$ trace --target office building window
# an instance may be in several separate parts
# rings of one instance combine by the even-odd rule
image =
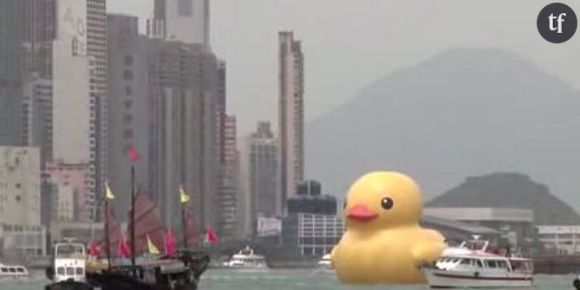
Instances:
[[[123,76],[125,80],[131,80],[133,79],[133,75],[131,71],[129,70],[125,70],[124,72],[124,76]]]
[[[126,55],[124,59],[125,65],[132,65],[134,61],[132,56],[130,55]]]

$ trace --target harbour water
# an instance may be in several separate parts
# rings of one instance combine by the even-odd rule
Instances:
[[[342,285],[338,282],[332,272],[325,272],[311,269],[307,270],[278,270],[256,271],[244,271],[216,270],[210,270],[204,274],[199,289],[202,290],[343,290],[355,290],[359,289],[372,290],[379,289],[384,290],[395,289],[412,290],[429,289],[427,285],[398,286],[359,286],[357,287]],[[540,290],[573,289],[572,284],[574,275],[557,275],[552,276],[544,275],[539,275],[535,277],[536,285],[531,289]],[[12,282],[4,281],[0,281],[0,290],[42,290],[47,281],[38,272],[38,276],[27,281]]]

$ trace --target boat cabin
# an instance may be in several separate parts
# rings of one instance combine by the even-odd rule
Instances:
[[[0,264],[0,277],[14,277],[27,276],[28,272],[25,267],[21,266],[12,266],[4,265]]]
[[[85,271],[86,254],[84,245],[79,243],[57,243],[54,248],[54,278],[55,282],[65,281],[70,280],[82,282],[86,280]]]
[[[487,273],[495,273],[493,272],[501,273],[510,272],[526,274],[533,274],[533,263],[530,259],[514,258],[514,259],[499,257],[491,257],[442,257],[436,264],[437,268],[444,270],[449,270],[470,272],[477,271],[484,271]]]

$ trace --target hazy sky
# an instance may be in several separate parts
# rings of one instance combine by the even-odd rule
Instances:
[[[565,44],[550,44],[537,33],[536,20],[539,10],[552,1],[522,0],[505,1],[495,0],[466,1],[462,0],[414,1],[360,0],[212,0],[211,13],[212,49],[228,64],[228,107],[238,118],[239,133],[246,133],[253,129],[257,120],[277,120],[277,31],[282,30],[294,30],[297,38],[303,41],[303,50],[305,54],[306,118],[310,119],[342,103],[371,82],[399,68],[410,66],[426,59],[442,50],[453,47],[497,47],[517,52],[576,87],[580,89],[580,31]],[[150,15],[153,0],[113,0],[109,2],[110,12],[122,12],[146,17]],[[567,1],[570,6],[580,15],[580,2]]]

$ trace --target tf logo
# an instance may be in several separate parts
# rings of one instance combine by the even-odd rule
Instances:
[[[567,41],[574,35],[577,28],[577,19],[573,10],[567,5],[560,3],[551,3],[543,8],[540,12],[537,19],[537,27],[540,34],[547,41],[554,43],[562,43]]]

